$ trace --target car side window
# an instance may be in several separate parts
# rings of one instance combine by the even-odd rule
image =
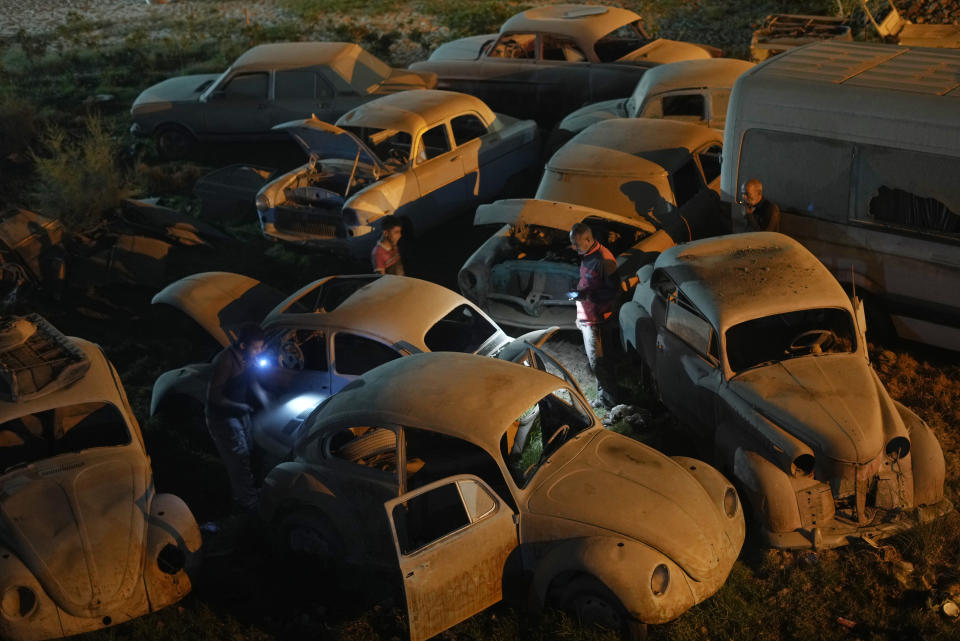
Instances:
[[[668,306],[665,324],[667,330],[675,335],[708,360],[715,360],[717,356],[716,341],[712,327],[707,321],[678,301],[672,301]]]
[[[722,146],[718,144],[714,144],[698,151],[697,156],[704,176],[704,180],[709,183],[716,179],[721,173]]]
[[[316,98],[327,98],[332,97],[333,93],[331,89],[324,80],[316,73],[312,71],[291,70],[276,72],[275,81],[275,92],[277,100],[310,100]]]
[[[486,517],[496,511],[497,502],[481,484],[472,479],[459,479],[439,486],[394,506],[392,514],[401,553],[407,555],[415,552],[438,540]]]
[[[582,62],[586,60],[586,57],[575,41],[570,38],[545,33],[542,37],[542,60],[574,62]]]
[[[532,33],[514,33],[503,35],[488,52],[487,56],[495,58],[528,59],[532,60],[537,58],[536,42],[536,34]]]
[[[487,127],[479,117],[473,114],[465,114],[451,119],[451,126],[453,133],[455,144],[459,146],[470,140],[480,137],[488,133]]]
[[[703,94],[697,93],[693,94],[676,94],[663,96],[661,100],[663,117],[696,122],[706,120],[705,98]]]
[[[451,146],[448,138],[445,124],[440,124],[428,130],[422,135],[418,160],[422,162],[436,157],[451,150]]]
[[[677,286],[669,276],[661,270],[656,270],[651,278],[651,287],[656,294],[667,301],[675,299],[677,294]]]
[[[268,91],[268,75],[265,71],[256,73],[240,74],[230,79],[224,87],[223,92],[226,99],[231,100],[251,100],[266,99]]]
[[[341,374],[350,375],[360,375],[380,365],[400,357],[400,353],[388,346],[380,342],[350,333],[338,332],[334,338],[334,362],[336,371]]]
[[[693,158],[692,157],[678,169],[674,173],[671,177],[672,184],[677,207],[681,207],[696,195],[704,185],[703,178]]]

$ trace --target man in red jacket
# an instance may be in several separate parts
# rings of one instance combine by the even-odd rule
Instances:
[[[577,325],[581,329],[586,355],[597,382],[597,398],[593,403],[595,407],[612,407],[615,403],[612,395],[617,385],[607,358],[616,338],[612,332],[617,329],[614,306],[617,293],[616,262],[611,252],[594,238],[591,228],[583,222],[574,225],[570,232],[571,244],[581,257],[580,276],[576,292],[571,294],[576,301],[577,313]]]

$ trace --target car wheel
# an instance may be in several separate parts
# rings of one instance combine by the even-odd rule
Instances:
[[[192,134],[183,127],[176,125],[166,125],[159,128],[156,132],[154,138],[157,149],[161,157],[167,160],[177,160],[185,158],[194,147],[196,140]]]
[[[593,577],[582,576],[573,580],[563,588],[560,600],[561,608],[575,617],[581,626],[602,628],[618,631],[623,641],[639,641],[646,638],[646,625],[630,616],[618,598],[602,583]]]
[[[273,532],[275,554],[281,559],[293,562],[308,562],[328,566],[333,565],[335,560],[342,558],[343,546],[338,535],[327,517],[317,510],[303,508],[287,513],[277,520]]]

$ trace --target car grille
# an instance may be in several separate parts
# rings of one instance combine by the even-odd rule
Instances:
[[[280,231],[313,235],[327,237],[334,237],[343,236],[340,224],[327,220],[317,220],[312,216],[305,218],[300,212],[280,209],[276,212],[275,227]]]

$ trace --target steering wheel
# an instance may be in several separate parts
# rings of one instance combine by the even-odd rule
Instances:
[[[280,365],[285,369],[300,370],[304,369],[304,356],[302,351],[298,344],[292,339],[288,339],[282,342],[279,352]]]
[[[813,355],[822,354],[824,348],[830,348],[838,339],[837,335],[831,330],[825,329],[814,329],[803,332],[795,337],[791,342],[787,349],[788,353],[798,353],[808,351]]]

